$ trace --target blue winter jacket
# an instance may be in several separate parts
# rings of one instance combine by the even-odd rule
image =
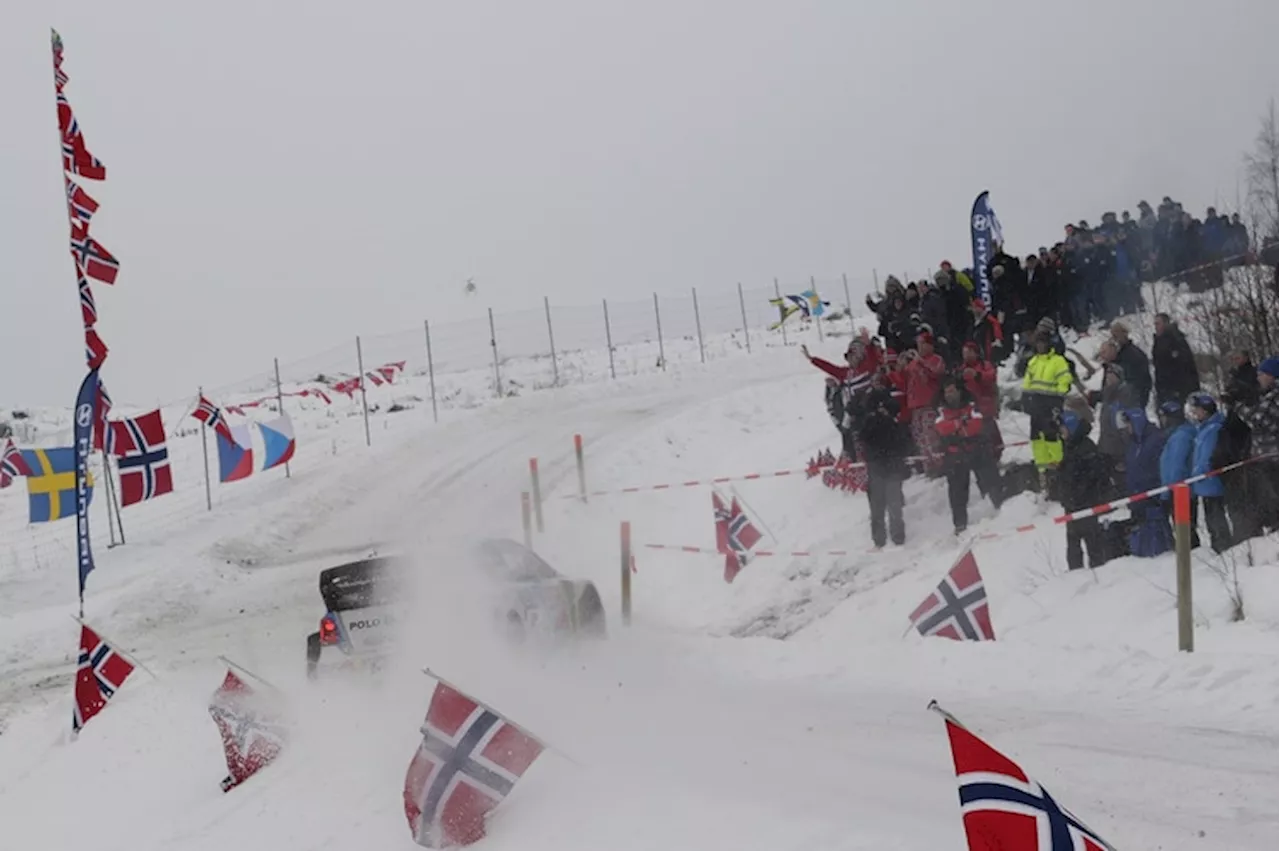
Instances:
[[[1213,469],[1212,461],[1225,418],[1221,412],[1215,412],[1212,416],[1197,425],[1192,454],[1192,476],[1201,475]],[[1221,497],[1226,493],[1221,477],[1213,477],[1192,484],[1192,494],[1201,497]]]
[[[1135,407],[1126,409],[1123,413],[1130,424],[1132,435],[1126,449],[1125,460],[1127,493],[1132,494],[1156,488],[1161,485],[1161,474],[1160,461],[1167,437],[1148,420],[1145,411]]]
[[[1168,486],[1191,476],[1191,459],[1196,431],[1195,424],[1183,422],[1169,432],[1160,457],[1159,468],[1161,485]],[[1171,493],[1167,492],[1161,496],[1166,501],[1171,500]]]

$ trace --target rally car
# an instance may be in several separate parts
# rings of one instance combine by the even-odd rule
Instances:
[[[473,561],[494,583],[497,593],[490,608],[496,626],[517,642],[534,633],[603,637],[606,631],[605,616],[600,596],[592,581],[565,578],[528,548],[510,539],[485,539],[475,548]],[[376,663],[387,650],[396,619],[405,614],[399,581],[407,562],[394,556],[375,556],[322,570],[318,585],[326,609],[317,631],[306,637],[307,676],[317,678],[323,661]]]

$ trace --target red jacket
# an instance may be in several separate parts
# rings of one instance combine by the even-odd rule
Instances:
[[[935,353],[927,357],[917,357],[906,367],[907,379],[907,407],[913,411],[922,408],[933,407],[945,369],[945,364],[941,356]]]
[[[979,411],[986,417],[994,419],[997,415],[996,372],[994,365],[984,360],[972,365],[963,363],[957,368],[957,372],[963,379],[966,388],[974,399]],[[967,369],[973,369],[975,374],[970,378],[965,374]]]
[[[935,429],[940,437],[939,445],[949,454],[969,453],[978,447],[983,432],[984,420],[980,411],[971,403],[963,403],[959,408],[942,407],[938,409],[939,416],[935,423]]]

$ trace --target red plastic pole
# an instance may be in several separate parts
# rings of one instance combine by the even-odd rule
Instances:
[[[1182,484],[1172,486],[1176,559],[1176,574],[1179,650],[1191,653],[1194,649],[1194,628],[1192,598],[1191,556],[1191,542],[1192,520],[1190,485]]]

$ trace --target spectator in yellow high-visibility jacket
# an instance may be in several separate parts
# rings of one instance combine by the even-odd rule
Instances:
[[[1063,402],[1072,385],[1071,367],[1065,357],[1054,350],[1048,333],[1040,329],[1034,337],[1035,354],[1028,360],[1022,386],[1025,401],[1024,409],[1030,416],[1030,436],[1033,455],[1037,468],[1043,470],[1055,468],[1064,459],[1059,423]]]

